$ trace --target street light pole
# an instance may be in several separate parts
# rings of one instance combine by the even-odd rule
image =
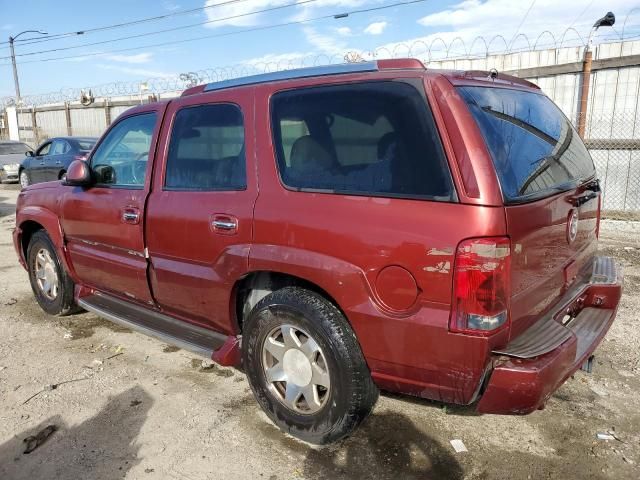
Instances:
[[[43,35],[47,35],[47,32],[38,30],[27,30],[20,33],[14,36],[9,36],[9,41],[11,58],[12,62],[14,80],[16,95],[16,105],[20,104],[21,98],[17,68],[16,63],[14,47],[14,41],[21,35],[25,33],[38,33]]]

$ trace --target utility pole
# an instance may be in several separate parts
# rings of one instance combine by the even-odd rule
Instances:
[[[21,35],[25,33],[38,33],[42,35],[47,35],[47,32],[38,30],[27,30],[20,33],[14,36],[9,36],[10,51],[12,63],[14,80],[16,96],[16,106],[20,105],[21,98],[18,75],[15,56],[14,45],[14,41]]]
[[[612,12],[608,12],[604,17],[596,21],[591,30],[585,47],[583,63],[581,92],[578,116],[578,132],[581,138],[584,139],[586,123],[586,117],[588,102],[592,64],[592,59],[591,42],[592,36],[601,26],[613,26],[615,22],[615,16]]]

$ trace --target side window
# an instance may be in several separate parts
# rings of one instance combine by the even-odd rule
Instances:
[[[50,151],[50,155],[60,155],[66,153],[69,149],[69,147],[66,141],[58,139],[52,142],[52,146]]]
[[[91,159],[91,165],[96,177],[96,184],[106,186],[121,186],[140,187],[144,185],[150,147],[156,122],[156,113],[152,112],[128,117],[122,120],[112,128],[97,148]]]
[[[194,190],[199,191],[238,190],[246,188],[246,174],[243,119],[241,110],[237,106],[229,104],[211,104],[183,108],[176,113],[173,126],[167,160],[165,180],[165,188],[171,190]]]
[[[37,156],[41,156],[48,155],[51,149],[51,147],[52,143],[50,142],[41,147],[38,151],[36,155]]]
[[[455,198],[451,177],[436,126],[426,100],[411,83],[382,81],[354,84],[328,86],[286,91],[274,95],[271,106],[274,142],[279,170],[283,183],[290,188],[363,195],[397,197],[417,197],[441,200],[451,200]]]

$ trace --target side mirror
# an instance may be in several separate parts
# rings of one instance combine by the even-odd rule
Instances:
[[[85,161],[79,160],[74,160],[70,165],[62,184],[70,186],[84,186],[82,187],[90,186],[93,182],[90,166]]]
[[[34,152],[30,150],[29,150],[25,152],[25,155],[28,157],[32,157],[34,156]]]

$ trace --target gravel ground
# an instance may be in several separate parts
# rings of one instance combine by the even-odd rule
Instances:
[[[552,397],[545,410],[523,417],[476,415],[473,410],[384,393],[371,416],[351,438],[325,448],[312,447],[279,432],[258,409],[242,372],[210,365],[191,354],[101,320],[89,313],[59,319],[44,314],[33,299],[26,274],[17,262],[11,242],[17,188],[0,186],[0,439],[0,479],[211,479],[215,478],[264,479],[368,478],[437,479],[640,478],[640,354],[638,316],[640,301],[640,222],[607,220],[602,223],[601,248],[625,265],[626,287],[616,323],[598,350],[593,375],[579,372]],[[56,428],[48,440],[28,455],[22,452],[37,443],[38,433],[51,424]],[[469,452],[456,453],[448,441],[461,438]],[[618,440],[596,440],[596,433],[613,431]]]

